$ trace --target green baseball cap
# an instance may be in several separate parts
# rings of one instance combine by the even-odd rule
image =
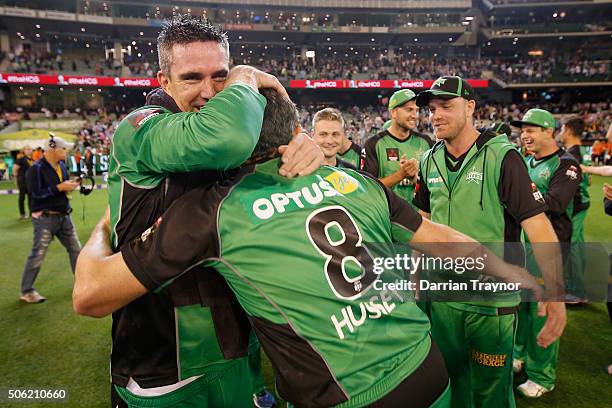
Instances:
[[[511,121],[510,125],[521,128],[524,125],[532,125],[541,127],[546,129],[547,128],[555,129],[556,125],[556,122],[552,114],[546,110],[534,108],[527,111],[523,117],[521,121]]]
[[[416,94],[412,90],[408,89],[404,89],[397,91],[393,94],[389,100],[388,108],[391,110],[400,106],[416,98]]]
[[[419,107],[427,106],[431,98],[435,98],[447,100],[461,97],[467,100],[476,100],[476,95],[473,89],[468,82],[457,76],[444,76],[437,79],[428,90],[420,92],[416,100],[416,102]]]
[[[387,120],[383,125],[383,129],[389,129],[392,123],[392,120]]]

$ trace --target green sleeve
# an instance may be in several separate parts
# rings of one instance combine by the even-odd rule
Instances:
[[[266,101],[264,97],[244,84],[235,84],[224,90],[211,99],[199,112],[186,112],[160,115],[145,122],[138,131],[142,137],[136,161],[136,171],[159,174],[188,172],[207,169],[223,170],[237,167],[249,158],[257,143],[261,129]]]

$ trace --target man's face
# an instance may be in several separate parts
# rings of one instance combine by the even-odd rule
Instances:
[[[550,140],[552,136],[552,129],[545,129],[538,126],[528,125],[523,125],[521,128],[521,140],[525,147],[530,151],[537,154],[547,145]]]
[[[439,99],[431,99],[428,104],[430,113],[429,115],[430,121],[433,127],[436,138],[449,141],[454,139],[459,135],[466,125],[469,117],[471,119],[475,106],[475,102],[467,100],[457,97],[449,100]]]
[[[345,136],[344,131],[340,122],[333,120],[320,120],[316,122],[314,130],[314,139],[315,141],[323,151],[325,158],[329,159],[335,157],[341,147],[343,139]]]
[[[32,153],[32,148],[28,147],[24,148],[24,153],[26,157],[31,157]]]
[[[418,120],[419,109],[416,104],[415,100],[412,100],[398,107],[391,110],[391,118],[397,125],[405,130],[414,130],[417,128]]]
[[[229,70],[229,58],[228,51],[219,43],[212,41],[205,42],[194,42],[186,44],[175,44],[171,51],[171,58],[170,75],[166,76],[161,70],[158,74],[158,79],[163,89],[174,99],[181,111],[188,112],[197,112],[213,97],[222,90]]]
[[[66,161],[67,157],[67,150],[64,148],[55,148],[49,150],[54,157],[56,161],[62,161],[60,160]]]

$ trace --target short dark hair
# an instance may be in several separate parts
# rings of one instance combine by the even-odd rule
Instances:
[[[579,117],[570,117],[563,122],[563,125],[572,132],[572,134],[579,138],[581,138],[585,128],[585,123],[583,119]]]
[[[281,145],[288,144],[292,138],[295,129],[299,123],[299,116],[296,106],[293,102],[277,93],[274,89],[267,88],[260,89],[260,93],[266,98],[267,102],[264,113],[263,121],[259,139],[252,156],[265,156],[269,154],[276,148]]]
[[[170,76],[171,56],[172,49],[175,44],[188,44],[194,42],[204,42],[211,41],[219,43],[229,52],[229,47],[228,36],[219,26],[212,24],[208,21],[187,15],[179,14],[164,23],[160,32],[157,38],[157,45],[159,64],[161,70],[166,76]]]

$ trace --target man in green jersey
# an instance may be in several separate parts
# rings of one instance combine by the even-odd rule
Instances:
[[[228,37],[216,27],[191,17],[179,16],[166,25],[157,39],[161,70],[157,75],[162,88],[154,93],[148,105],[129,114],[119,125],[113,137],[109,183],[109,197],[112,245],[115,250],[138,235],[163,213],[174,199],[196,185],[211,183],[223,177],[222,171],[238,166],[249,157],[257,142],[266,99],[257,92],[259,86],[275,87],[279,92],[285,92],[276,78],[249,67],[239,66],[229,71]],[[127,304],[116,302],[117,284],[111,275],[90,273],[89,269],[83,269],[76,279],[73,303],[78,313],[99,317],[113,313],[111,368],[113,407],[146,403],[150,406],[176,406],[178,395],[191,395],[193,399],[181,398],[182,406],[251,405],[251,388],[247,357],[250,327],[235,298],[221,277],[214,274],[188,274],[155,293],[147,294]],[[286,149],[284,158],[291,160],[279,171],[286,175],[303,170],[306,158],[291,159],[297,145]],[[309,138],[303,138],[312,148],[319,150]],[[259,381],[259,391],[264,385]]]
[[[222,274],[237,295],[275,368],[277,389],[283,398],[298,406],[328,407],[395,406],[433,407],[449,406],[448,381],[440,355],[428,336],[429,322],[414,302],[410,293],[383,289],[395,274],[375,272],[373,254],[367,243],[409,242],[423,251],[422,243],[433,242],[440,245],[429,249],[436,256],[452,254],[457,242],[476,243],[468,237],[442,225],[425,220],[407,203],[371,177],[351,170],[324,166],[312,175],[291,180],[277,176],[278,163],[275,146],[287,136],[282,126],[298,126],[296,106],[270,92],[260,140],[249,164],[227,182],[191,191],[181,198],[150,228],[137,239],[123,246],[120,254],[113,255],[94,241],[104,232],[97,227],[84,250],[89,267],[97,271],[110,269],[121,285],[124,301],[160,287],[200,264],[212,266]],[[479,245],[477,250],[486,252],[491,262],[487,267],[505,280],[519,281],[533,288],[536,282],[522,269],[506,264]]]
[[[533,153],[527,159],[527,165],[530,177],[540,194],[539,199],[548,206],[546,213],[564,250],[564,254],[568,254],[570,241],[572,237],[572,227],[573,201],[581,183],[581,172],[578,162],[568,153],[558,147],[554,138],[555,120],[550,112],[540,109],[531,109],[525,113],[521,121],[512,121],[512,125],[521,128],[521,139],[528,150]],[[554,389],[559,348],[559,339],[547,347],[542,347],[537,341],[537,334],[545,323],[545,319],[537,314],[537,304],[532,302],[523,302],[521,306],[515,353],[515,371],[520,370],[523,364],[528,378],[526,382],[518,386],[517,390],[526,397],[537,398]],[[540,275],[540,269],[530,253],[527,261],[529,270],[535,275]]]
[[[480,132],[474,127],[475,93],[467,82],[456,76],[445,76],[437,79],[430,89],[419,94],[417,104],[430,109],[429,117],[439,142],[422,157],[420,168],[420,176],[414,203],[432,221],[445,224],[503,252],[505,258],[510,260],[510,253],[501,247],[503,242],[520,242],[521,227],[532,242],[557,242],[556,237],[549,220],[544,215],[545,205],[536,200],[525,164],[515,147],[504,138],[491,131]],[[432,337],[439,344],[451,377],[453,407],[492,406],[514,407],[515,403],[512,388],[512,357],[517,307],[521,299],[518,292],[488,293],[473,292],[479,301],[431,302]],[[545,348],[561,335],[566,321],[564,303],[544,302],[539,313],[547,315],[547,322],[537,338]],[[563,290],[559,248],[554,248],[552,257],[546,253],[548,248],[539,248],[538,259],[543,265],[547,296],[552,298]],[[467,274],[445,273],[436,272],[429,275],[429,279],[437,281],[475,279]]]
[[[418,171],[419,159],[433,145],[433,141],[427,136],[417,132],[419,109],[415,103],[416,94],[407,88],[394,93],[390,98],[388,107],[391,115],[391,126],[369,139],[364,145],[362,152],[362,169],[380,180],[386,186],[390,188],[401,197],[410,203],[412,202]]]
[[[329,166],[350,168],[355,170],[359,168],[360,156],[360,148],[346,137],[345,130],[345,123],[340,111],[334,108],[325,108],[315,113],[312,120],[313,134],[313,139],[319,146],[323,152],[325,159],[324,163]],[[345,154],[340,154],[339,152],[347,142],[350,146]],[[352,152],[349,155],[348,151]]]
[[[583,172],[580,187],[573,199],[573,212],[571,216],[572,226],[571,248],[567,266],[567,304],[579,304],[585,302],[584,275],[586,264],[586,257],[583,246],[584,242],[584,224],[590,204],[590,198],[589,191],[590,179],[588,174]],[[585,127],[585,121],[579,117],[570,117],[563,122],[559,138],[568,153],[572,155],[579,164],[586,166],[592,165],[591,156],[587,150],[582,144],[582,137]]]

